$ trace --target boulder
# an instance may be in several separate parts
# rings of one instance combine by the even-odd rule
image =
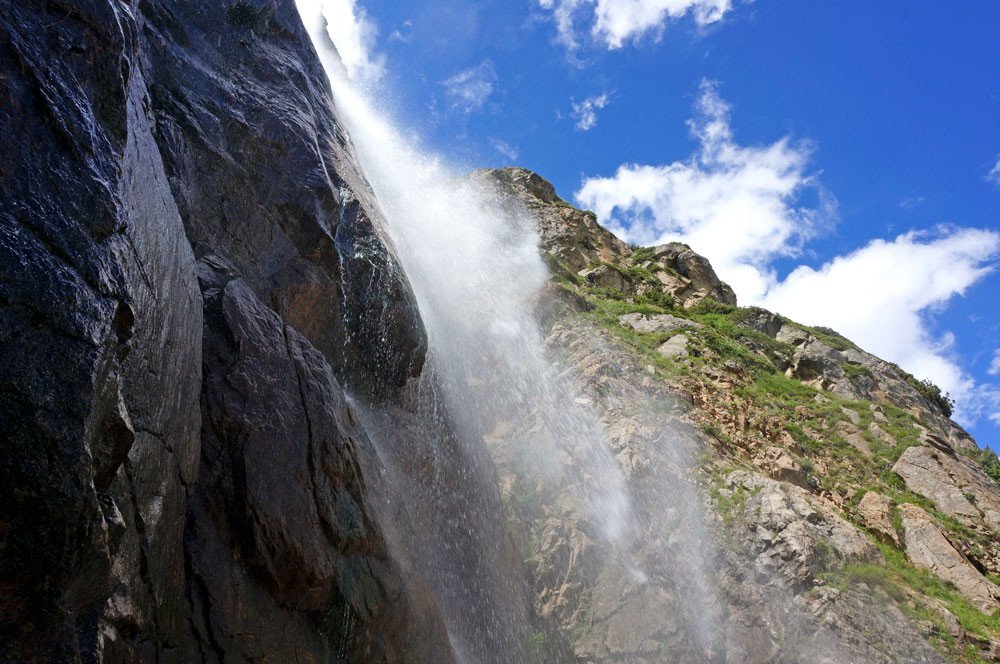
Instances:
[[[800,465],[786,450],[776,447],[768,447],[755,460],[756,465],[772,479],[793,484],[807,490],[811,488],[807,474]]]
[[[652,260],[662,267],[687,279],[687,284],[673,295],[685,306],[691,306],[709,296],[723,304],[735,306],[738,300],[731,287],[720,280],[710,263],[706,258],[696,253],[688,245],[674,242],[654,247],[652,253]]]
[[[784,325],[783,319],[778,315],[764,309],[757,307],[751,307],[740,321],[740,325],[760,332],[772,338],[776,338]]]
[[[608,290],[623,292],[627,292],[630,288],[631,284],[625,276],[618,270],[606,264],[602,264],[596,267],[582,270],[577,274],[582,278],[591,286]]]
[[[689,355],[688,346],[689,338],[683,334],[677,334],[658,347],[657,352],[661,355],[668,358],[679,357],[685,357]]]

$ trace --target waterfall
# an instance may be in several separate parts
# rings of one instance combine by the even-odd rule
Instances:
[[[505,202],[484,182],[461,176],[440,157],[421,150],[380,112],[377,104],[347,78],[317,16],[299,6],[330,79],[338,111],[349,130],[362,165],[384,213],[389,234],[414,291],[428,332],[428,360],[418,391],[426,442],[420,452],[392,432],[399,427],[383,413],[369,412],[370,425],[386,466],[392,491],[405,499],[431,503],[406,506],[406,530],[417,532],[396,543],[426,577],[443,610],[457,653],[470,661],[513,661],[509,651],[523,647],[528,611],[519,579],[461,578],[468,574],[492,575],[505,567],[500,543],[487,541],[491,530],[504,537],[494,469],[483,442],[487,436],[503,436],[517,458],[511,461],[533,477],[575,487],[607,541],[617,541],[630,527],[631,509],[623,475],[610,451],[598,417],[549,364],[533,306],[548,277],[532,221]],[[572,454],[575,477],[566,478],[567,465],[556,460],[558,454]],[[493,561],[496,567],[488,570],[469,556]],[[455,550],[463,543],[474,551]]]

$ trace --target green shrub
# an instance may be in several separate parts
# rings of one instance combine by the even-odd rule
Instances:
[[[908,374],[907,377],[907,382],[912,386],[926,399],[939,408],[948,417],[952,416],[954,408],[954,401],[949,394],[943,393],[940,387],[927,379],[919,380]]]

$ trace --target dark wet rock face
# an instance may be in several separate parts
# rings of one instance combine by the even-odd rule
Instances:
[[[301,58],[306,43],[293,2],[270,3],[262,1],[226,3],[145,3],[141,5],[154,83],[150,95],[167,172],[196,255],[211,251],[234,266],[256,294],[324,353],[341,381],[353,389],[376,397],[391,394],[422,367],[425,340],[412,297],[393,255],[379,236],[379,210],[354,160],[347,136],[336,123],[318,60]]]
[[[450,651],[433,599],[392,560],[370,505],[379,498],[368,439],[355,420],[341,386],[373,399],[389,401],[422,364],[426,339],[408,286],[380,232],[381,219],[331,107],[324,79],[291,0],[210,3],[4,0],[0,5],[0,129],[5,141],[0,156],[0,414],[4,429],[0,473],[0,661],[254,661],[293,654],[298,661],[405,661],[409,652],[429,661],[449,661]]]

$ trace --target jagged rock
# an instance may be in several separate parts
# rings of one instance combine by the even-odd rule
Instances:
[[[374,463],[374,454],[322,354],[255,297],[249,287],[210,259],[200,268],[206,309],[204,412],[202,462],[189,513],[190,566],[199,606],[213,618],[203,625],[200,612],[191,618],[210,643],[230,658],[252,661],[266,658],[269,653],[308,660],[325,651],[324,637],[338,639],[338,649],[346,659],[402,662],[413,656],[423,661],[449,660],[447,639],[437,607],[423,594],[413,592],[417,579],[406,578],[388,555],[385,542],[366,503],[374,497],[360,470]],[[329,625],[356,624],[358,629],[347,636],[331,634]],[[239,543],[242,556],[233,560],[221,553]],[[394,638],[384,638],[390,628]]]
[[[379,398],[392,396],[421,369],[427,342],[415,301],[386,237],[380,212],[330,101],[327,82],[292,1],[243,0],[234,4],[216,3],[203,7],[178,1],[146,5],[142,27],[151,83],[149,104],[157,117],[157,140],[188,237],[198,256],[210,251],[233,266],[255,293],[326,356],[341,383],[353,391]]]
[[[880,557],[878,550],[864,534],[830,509],[811,501],[809,493],[800,487],[743,472],[737,472],[728,477],[727,484],[732,487],[741,487],[752,494],[738,517],[743,546],[755,556],[756,571],[766,578],[775,577],[792,584],[805,584],[818,573],[846,561],[874,560]]]
[[[797,344],[788,373],[806,383],[814,385],[822,389],[831,389],[844,379],[844,372],[841,365],[841,353],[818,341],[811,339]]]
[[[652,251],[652,260],[661,267],[669,270],[663,278],[672,280],[665,285],[671,286],[672,293],[685,307],[693,305],[707,297],[711,297],[722,303],[735,306],[737,302],[736,296],[731,287],[721,281],[707,259],[693,251],[688,245],[674,242],[654,247]],[[683,277],[685,281],[676,281],[675,277],[671,277],[670,272]]]
[[[572,290],[560,284],[548,283],[537,295],[532,308],[535,317],[543,326],[547,327],[565,315],[570,315],[592,310],[593,306],[584,298]]]
[[[472,177],[499,187],[505,193],[513,196],[534,218],[540,237],[542,249],[575,274],[599,262],[623,265],[630,251],[629,246],[598,224],[595,213],[576,209],[557,196],[554,187],[539,175],[523,168],[492,169],[473,172]]]
[[[658,347],[657,352],[661,355],[668,358],[677,357],[685,357],[689,355],[688,346],[689,338],[683,334],[676,334]]]
[[[893,522],[893,503],[888,497],[876,492],[869,491],[863,497],[857,507],[857,512],[863,524],[873,531],[899,545],[899,536],[895,529]]]
[[[954,585],[962,595],[988,615],[1000,607],[1000,588],[990,582],[963,556],[955,549],[931,517],[920,507],[910,504],[899,505],[904,533],[904,543],[907,556],[916,566],[929,570],[942,579]]]
[[[811,488],[807,474],[800,465],[786,450],[775,447],[767,447],[763,453],[754,460],[757,466],[772,479],[793,484],[807,490]]]
[[[777,341],[790,344],[794,346],[799,346],[807,342],[816,340],[811,334],[795,326],[787,324],[783,324],[779,330],[775,337]]]
[[[784,325],[783,319],[779,316],[767,310],[757,307],[752,307],[748,310],[748,314],[741,319],[740,324],[744,326],[758,331],[772,338],[776,338]]]
[[[907,449],[892,468],[903,479],[909,489],[931,500],[937,509],[956,518],[969,525],[983,525],[1000,536],[1000,488],[979,468],[962,457],[931,448],[914,446]]]
[[[578,275],[585,280],[589,285],[599,288],[622,292],[628,292],[631,288],[631,284],[627,278],[618,270],[606,264],[602,264],[595,267],[581,270]]]
[[[665,333],[683,329],[697,329],[703,327],[700,323],[666,314],[654,314],[650,315],[634,313],[620,316],[618,320],[624,326],[629,327],[640,333]]]

